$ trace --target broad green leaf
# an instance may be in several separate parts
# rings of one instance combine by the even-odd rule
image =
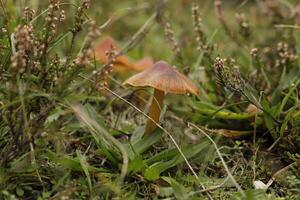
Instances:
[[[59,164],[64,167],[72,170],[75,171],[83,172],[83,170],[79,160],[66,155],[59,155],[49,150],[47,152],[47,158],[51,161],[55,163]],[[93,173],[96,172],[107,172],[108,170],[91,166],[87,164],[86,166],[89,172]]]
[[[149,165],[152,167],[147,168],[146,171],[149,170],[153,171],[158,174],[157,176],[152,176],[158,178],[159,178],[159,175],[160,174],[168,169],[184,162],[184,160],[180,153],[179,153],[178,149],[175,148],[170,150],[166,150],[150,158],[146,161],[148,166]],[[183,154],[187,157],[185,158],[190,159],[194,157],[202,151],[208,147],[209,143],[206,139],[200,142],[200,143],[192,145],[187,145],[183,147],[181,147]]]
[[[148,149],[154,144],[158,141],[160,140],[163,135],[162,130],[158,129],[152,133],[147,135],[136,142],[137,143],[131,144],[129,143],[125,145],[128,155],[131,160],[133,160],[136,155],[140,155]]]
[[[142,158],[142,156],[137,156],[129,163],[128,168],[128,174],[133,173],[135,173],[142,170],[145,166],[145,162]]]
[[[97,123],[103,127],[106,127],[105,120],[102,116],[97,113],[93,107],[89,104],[85,104],[84,107],[84,108],[88,115],[92,117],[92,119],[96,121]]]
[[[20,197],[22,197],[24,195],[24,191],[21,187],[17,187],[16,190],[16,194]]]
[[[148,180],[150,181],[157,180],[159,177],[160,179],[160,173],[157,167],[157,165],[160,163],[156,163],[147,168],[146,169],[144,173],[144,177]]]
[[[169,183],[173,189],[174,191],[174,196],[177,198],[175,199],[185,200],[189,199],[188,190],[182,185],[176,181],[176,180],[169,177],[162,177],[162,179]]]

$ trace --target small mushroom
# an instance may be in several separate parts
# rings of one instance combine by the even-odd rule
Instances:
[[[153,62],[152,58],[148,57],[142,59],[135,62],[130,62],[130,61],[127,56],[123,55],[117,57],[115,62],[115,66],[114,68],[116,72],[120,72],[120,73],[128,71],[142,71],[152,66]],[[106,54],[106,52],[112,49],[112,48],[116,50],[116,51],[120,51],[119,50],[115,41],[112,37],[108,36],[105,36],[100,43],[98,43],[95,47],[95,56],[98,61],[102,63],[106,63],[108,62],[108,58]]]
[[[247,108],[245,110],[246,113],[259,114],[263,112],[258,108],[258,107],[253,104],[249,104]]]
[[[154,63],[153,59],[150,57],[146,57],[144,58],[143,58],[132,63],[133,67],[134,70],[137,71],[142,71],[152,66]]]
[[[197,95],[199,94],[197,87],[193,83],[193,82],[174,68],[164,61],[157,62],[151,67],[142,72],[138,73],[127,80],[122,84],[129,85],[136,87],[150,87],[154,88],[154,93],[148,115],[150,117],[156,122],[158,123],[165,93],[185,94],[190,93]],[[145,134],[148,134],[155,130],[156,125],[153,121],[149,119],[146,126],[145,130]]]

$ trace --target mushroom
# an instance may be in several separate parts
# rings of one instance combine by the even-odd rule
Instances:
[[[193,82],[174,68],[164,61],[157,62],[151,67],[142,72],[135,75],[126,80],[123,84],[126,85],[130,85],[134,87],[150,87],[154,88],[154,92],[151,105],[149,109],[148,116],[153,119],[157,123],[158,123],[165,93],[185,94],[190,93],[197,95],[199,94],[197,87],[193,83]],[[145,130],[145,134],[148,134],[155,130],[156,124],[152,120],[148,119],[147,124]]]
[[[114,66],[115,71],[122,73],[122,72],[129,71],[142,71],[148,68],[153,65],[153,62],[152,58],[148,57],[142,59],[135,62],[130,62],[127,56],[123,55],[116,57],[115,68]],[[107,63],[108,61],[108,56],[107,58],[106,52],[112,49],[112,48],[116,50],[117,51],[119,51],[116,44],[115,40],[111,37],[109,36],[105,36],[100,43],[98,43],[95,47],[95,56],[98,61],[102,63]]]
[[[143,58],[132,63],[133,67],[134,70],[137,71],[142,71],[150,67],[154,64],[153,59],[150,57],[146,57],[144,58]]]

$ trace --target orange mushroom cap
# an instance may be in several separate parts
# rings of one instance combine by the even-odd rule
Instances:
[[[102,40],[97,46],[96,44],[95,51],[95,55],[96,57],[100,62],[104,63],[108,62],[108,58],[106,54],[107,51],[111,50],[111,48],[118,50],[117,47],[116,43],[113,38],[109,36],[105,36]],[[129,62],[128,58],[125,56],[118,56],[116,60],[116,63],[121,64],[125,66],[130,65]]]
[[[123,55],[116,57],[115,67],[116,71],[121,72],[127,71],[129,70],[138,71],[142,71],[148,68],[153,65],[153,61],[152,58],[147,57],[143,59],[139,60],[135,62],[130,62],[127,56]],[[108,62],[108,58],[106,54],[107,51],[111,50],[111,48],[115,48],[118,52],[118,49],[115,41],[112,37],[108,36],[105,36],[100,43],[95,46],[95,55],[96,59],[102,63],[106,63]]]
[[[139,60],[133,63],[133,66],[134,70],[138,71],[142,71],[152,66],[154,63],[153,59],[150,57],[146,57],[144,58]]]
[[[194,83],[185,76],[179,72],[173,67],[166,62],[162,61],[157,62],[151,67],[142,72],[139,73],[126,80],[123,84],[127,84],[136,87],[147,87],[147,86],[169,93],[182,94],[191,93],[197,95],[199,94],[198,88],[194,84]]]

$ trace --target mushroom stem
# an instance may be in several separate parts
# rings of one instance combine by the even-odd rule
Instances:
[[[151,105],[149,109],[148,116],[156,122],[159,123],[160,113],[162,108],[164,96],[164,91],[159,90],[155,89],[154,91],[154,95],[153,96]],[[150,133],[155,130],[156,126],[156,125],[152,120],[148,119],[147,124],[145,130],[145,135]]]

